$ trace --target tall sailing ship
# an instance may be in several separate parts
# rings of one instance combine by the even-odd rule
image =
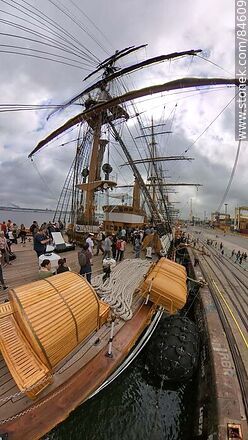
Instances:
[[[146,46],[142,45],[137,47],[132,46],[116,52],[112,56],[100,63],[97,69],[85,78],[85,81],[102,71],[101,79],[93,83],[63,105],[63,109],[75,103],[80,103],[83,108],[82,112],[70,119],[40,142],[28,157],[32,157],[50,142],[74,127],[79,126],[78,140],[75,157],[66,178],[58,203],[54,220],[69,220],[76,232],[91,232],[96,231],[99,220],[96,215],[97,207],[97,196],[105,193],[105,201],[100,202],[104,215],[104,227],[107,232],[116,232],[119,227],[133,228],[142,227],[146,221],[155,225],[161,225],[165,234],[171,232],[171,223],[168,196],[169,189],[173,188],[173,183],[166,183],[161,177],[158,161],[185,160],[191,159],[182,155],[178,156],[156,157],[154,133],[152,128],[152,141],[149,143],[142,117],[136,104],[137,99],[167,91],[213,85],[235,84],[235,80],[219,78],[184,78],[137,90],[127,91],[123,80],[125,76],[151,65],[182,58],[196,56],[201,50],[192,50],[154,57],[124,68],[117,67],[119,60]],[[110,204],[111,193],[118,183],[112,174],[113,166],[110,162],[117,157],[112,144],[126,160],[126,164],[132,171],[134,180],[133,185],[132,203]],[[145,145],[139,153],[140,159],[136,161],[130,151],[130,141],[133,147],[140,148],[132,136],[128,125],[130,121],[137,124],[145,140]],[[140,163],[143,166],[150,165],[150,175],[144,175],[139,168]],[[124,138],[124,129],[129,136],[128,142]],[[151,181],[146,181],[147,176]]]
[[[177,313],[185,304],[187,299],[186,272],[183,266],[163,257],[157,262],[126,260],[114,269],[109,279],[104,282],[100,276],[90,286],[83,277],[75,273],[65,273],[10,290],[8,302],[0,305],[0,331],[1,367],[2,375],[0,379],[1,391],[0,402],[1,410],[0,433],[12,439],[38,439],[57,424],[65,419],[71,411],[109,383],[125,369],[149,339],[163,313],[170,315]],[[60,220],[63,212],[70,210],[70,222],[77,231],[88,231],[98,227],[99,223],[96,214],[96,194],[105,194],[104,213],[104,227],[107,232],[116,232],[119,227],[132,228],[142,227],[146,222],[158,227],[165,252],[171,247],[172,213],[169,205],[167,188],[158,166],[159,159],[156,153],[153,127],[151,123],[152,138],[148,145],[149,154],[140,161],[150,163],[149,181],[140,171],[122,134],[124,125],[134,116],[139,120],[139,114],[134,104],[135,99],[165,91],[210,85],[235,84],[235,80],[219,78],[186,78],[123,93],[114,93],[114,82],[133,72],[153,64],[186,56],[195,56],[199,51],[193,50],[154,57],[122,69],[117,66],[119,60],[142,47],[126,47],[101,63],[95,73],[102,71],[102,77],[66,103],[64,108],[77,101],[81,102],[83,110],[41,141],[30,154],[30,158],[51,141],[79,123],[79,134],[75,157],[59,200],[56,216]],[[112,174],[110,142],[116,142],[134,176],[132,204],[109,205],[110,192],[118,185]],[[184,160],[180,157],[164,157],[163,160]]]

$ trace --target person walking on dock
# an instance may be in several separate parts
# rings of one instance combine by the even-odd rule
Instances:
[[[233,249],[231,254],[231,258],[233,258],[235,254],[235,250]]]
[[[240,257],[241,253],[240,255],[240,251],[239,249],[236,255],[236,259],[235,263],[237,263],[239,261]]]

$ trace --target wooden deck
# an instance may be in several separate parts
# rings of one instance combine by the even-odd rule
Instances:
[[[39,280],[38,261],[36,253],[33,249],[33,243],[28,241],[24,247],[22,244],[12,245],[12,250],[16,255],[16,260],[12,261],[11,265],[3,267],[3,273],[6,285],[10,288],[15,288],[24,284]],[[69,251],[58,254],[62,258],[66,257],[66,261],[71,270],[78,273],[80,268],[78,262],[78,252],[81,248],[77,247],[74,251]],[[93,256],[92,276],[102,273],[102,256],[100,252],[99,256]],[[125,258],[133,258],[134,256],[133,250],[131,245],[127,245],[127,249],[125,251]],[[8,296],[8,290],[4,291],[0,289],[0,302],[3,302]]]

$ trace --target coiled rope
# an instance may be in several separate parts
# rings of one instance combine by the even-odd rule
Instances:
[[[126,259],[115,267],[112,271],[109,278],[107,278],[104,282],[101,275],[95,277],[92,281],[92,285],[101,299],[109,305],[113,311],[114,314],[126,321],[131,319],[133,315],[131,307],[132,307],[133,294],[138,287],[144,276],[146,274],[152,263],[150,261],[139,259]]]

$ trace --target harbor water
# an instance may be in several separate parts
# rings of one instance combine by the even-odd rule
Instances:
[[[54,220],[53,219],[54,212],[49,211],[47,212],[32,212],[4,210],[0,210],[0,223],[3,221],[7,222],[9,219],[14,223],[16,223],[19,227],[22,223],[28,228],[29,228],[35,219],[37,221],[40,226],[43,222],[46,222]]]
[[[168,440],[192,440],[192,435],[196,390],[195,379],[186,382],[174,384],[166,382],[154,376],[146,363],[146,347],[135,361],[129,366],[127,370],[105,389],[73,412],[68,419],[49,433],[44,439],[49,440]],[[159,327],[152,338],[156,338]],[[154,353],[154,362],[156,362],[156,353]]]

